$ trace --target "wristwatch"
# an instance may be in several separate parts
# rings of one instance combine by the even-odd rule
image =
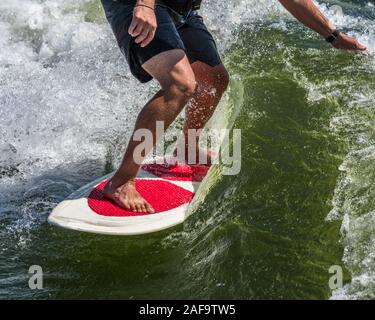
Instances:
[[[341,32],[340,31],[336,29],[335,31],[334,31],[326,38],[325,39],[327,42],[332,43],[337,39]]]

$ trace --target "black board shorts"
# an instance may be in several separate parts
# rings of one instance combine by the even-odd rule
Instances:
[[[148,82],[153,78],[141,67],[145,62],[158,54],[169,50],[176,49],[184,50],[190,62],[200,61],[211,66],[216,66],[222,63],[214,39],[204,23],[203,19],[196,10],[180,14],[169,7],[160,0],[156,0],[155,12],[158,25],[154,39],[147,46],[142,48],[139,44],[135,43],[134,38],[129,35],[128,29],[132,20],[133,11],[135,4],[135,0],[101,0],[107,19],[110,24],[118,44],[128,63],[132,74],[141,82]]]

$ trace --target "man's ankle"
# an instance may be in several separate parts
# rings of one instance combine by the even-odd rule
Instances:
[[[135,178],[119,178],[114,176],[110,181],[111,185],[111,188],[117,189],[118,188],[125,185],[130,184],[134,184]]]

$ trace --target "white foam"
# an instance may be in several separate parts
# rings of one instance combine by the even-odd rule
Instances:
[[[69,161],[72,162],[84,159],[98,159],[104,161],[109,142],[121,133],[123,146],[132,129],[132,125],[139,110],[156,86],[142,85],[132,78],[124,59],[118,49],[110,29],[107,23],[91,23],[85,21],[85,12],[81,11],[82,5],[92,2],[88,0],[72,1],[48,0],[44,1],[30,0],[2,0],[0,7],[0,95],[1,102],[0,117],[1,149],[5,151],[0,154],[0,166],[8,166],[17,165],[20,172],[26,177]],[[250,7],[248,1],[235,1],[229,2],[215,1],[209,6],[205,6],[203,13],[207,18],[208,23],[221,41],[218,41],[223,52],[234,39],[234,30],[244,23],[265,17],[270,13],[279,11],[281,6],[262,1],[254,2],[251,10],[243,10]],[[219,17],[216,12],[223,12]]]

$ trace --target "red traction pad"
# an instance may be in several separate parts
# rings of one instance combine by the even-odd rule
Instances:
[[[174,165],[166,164],[159,164],[153,163],[151,164],[146,164],[142,166],[142,169],[163,179],[170,180],[201,182],[207,174],[208,170],[209,170],[210,166],[197,164],[195,165],[179,164]]]
[[[194,193],[184,189],[169,182],[160,180],[136,179],[135,183],[137,191],[142,195],[142,197],[152,205],[155,211],[155,214],[173,209],[190,202],[194,195]],[[102,190],[108,181],[107,179],[92,190],[88,198],[88,206],[96,213],[103,216],[120,217],[139,216],[150,215],[150,213],[141,213],[128,211],[119,207],[118,205],[104,197]]]

